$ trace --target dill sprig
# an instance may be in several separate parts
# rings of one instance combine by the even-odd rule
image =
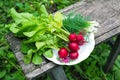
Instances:
[[[63,21],[63,27],[66,29],[71,33],[78,33],[85,28],[89,27],[90,25],[88,21],[89,18],[87,17],[83,17],[83,16],[79,14],[75,15],[72,13],[70,13],[70,14],[66,16],[66,17]]]

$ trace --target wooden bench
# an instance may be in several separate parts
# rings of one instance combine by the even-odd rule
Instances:
[[[106,63],[104,67],[104,71],[107,72],[110,70],[117,56],[120,51],[120,34],[119,36],[120,30],[120,1],[118,0],[83,0],[66,8],[59,11],[61,12],[65,14],[66,14],[72,11],[76,13],[76,14],[80,14],[79,13],[85,16],[89,16],[93,19],[91,20],[95,20],[99,22],[101,26],[98,30],[98,32],[95,36],[96,45],[100,44],[102,42],[107,40],[107,41],[114,36],[118,36],[116,41],[115,44],[111,44],[113,45],[113,49],[111,51]],[[36,66],[33,64],[24,64],[23,59],[23,55],[20,50],[20,40],[15,37],[13,37],[15,36],[11,33],[6,36],[6,37],[8,41],[10,44],[11,48],[15,54],[16,57],[27,79],[32,80],[30,79],[35,79],[43,74],[47,73],[48,72],[52,75],[54,80],[67,80],[66,76],[65,75],[64,71],[61,66],[59,66],[45,59],[41,65],[37,66]]]

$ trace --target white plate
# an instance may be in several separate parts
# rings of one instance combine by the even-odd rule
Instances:
[[[89,37],[89,42],[84,43],[82,46],[79,46],[80,48],[79,52],[78,50],[79,55],[78,58],[69,62],[64,63],[66,62],[60,62],[62,61],[58,60],[59,56],[58,58],[58,50],[54,50],[53,48],[53,57],[51,58],[49,58],[45,56],[47,59],[59,65],[73,65],[77,64],[86,59],[87,59],[93,50],[95,46],[94,34],[92,33],[90,33],[88,37]]]

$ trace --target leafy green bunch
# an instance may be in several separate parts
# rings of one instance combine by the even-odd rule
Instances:
[[[41,55],[43,54],[48,57],[52,57],[53,56],[52,49],[58,49],[63,46],[66,46],[62,43],[68,41],[68,38],[69,32],[68,32],[61,28],[63,24],[62,21],[63,17],[61,13],[58,12],[54,14],[56,15],[48,14],[44,5],[41,5],[40,12],[41,10],[41,12],[40,16],[33,16],[32,14],[28,13],[17,13],[12,7],[11,12],[12,18],[13,18],[15,22],[7,25],[6,27],[7,27],[18,37],[24,40],[22,42],[22,46],[21,48],[22,52],[26,54],[24,58],[25,63],[30,63],[31,61],[35,64],[41,64],[42,60]]]
[[[41,56],[43,55],[50,58],[54,56],[53,55],[52,49],[57,49],[57,50],[62,47],[66,47],[65,43],[69,41],[68,38],[69,34],[73,32],[73,33],[77,33],[81,30],[89,26],[90,24],[85,18],[80,15],[75,15],[71,14],[67,16],[68,17],[63,19],[63,15],[59,12],[57,12],[53,15],[54,14],[48,14],[48,13],[44,5],[41,5],[40,8],[40,15],[38,16],[34,16],[33,14],[27,13],[18,13],[12,8],[10,12],[11,15],[14,21],[13,23],[6,25],[6,27],[18,37],[22,39],[21,51],[25,54],[24,58],[24,62],[28,64],[29,63],[31,62],[37,65],[42,63],[42,58]]]

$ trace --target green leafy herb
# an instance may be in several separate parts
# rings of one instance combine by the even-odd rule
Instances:
[[[37,65],[38,65],[42,63],[42,59],[36,52],[33,57],[32,62]]]
[[[47,57],[52,58],[53,54],[51,49],[50,49],[48,50],[43,54]]]
[[[84,17],[79,14],[75,15],[72,13],[70,13],[70,14],[66,16],[66,17],[63,21],[63,25],[65,29],[66,29],[71,33],[78,33],[83,29],[90,26],[89,21],[88,23],[88,18],[86,17]]]
[[[36,42],[35,44],[38,50],[47,44],[44,43],[46,42]]]
[[[27,53],[28,54],[24,56],[24,59],[23,59],[26,64],[29,64],[30,63],[32,59],[33,51],[31,48]]]
[[[22,53],[27,53],[29,51],[30,47],[28,47],[28,45],[22,43],[21,45],[21,49]]]

